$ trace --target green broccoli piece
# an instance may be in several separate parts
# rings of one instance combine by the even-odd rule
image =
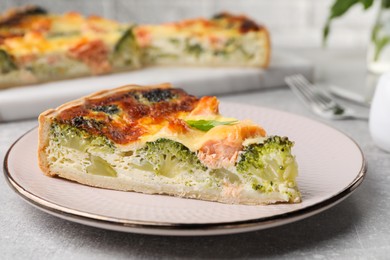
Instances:
[[[107,153],[113,153],[115,148],[114,144],[110,140],[103,136],[94,136],[90,134],[86,131],[75,127],[70,125],[55,123],[51,125],[51,130],[52,136],[54,141],[61,143],[63,146],[85,152],[89,149],[93,149],[103,151]]]
[[[159,89],[153,89],[143,93],[142,96],[148,100],[149,102],[153,102],[153,103],[171,100],[175,96],[171,89],[161,89],[157,88]]]
[[[109,105],[107,105],[97,106],[93,107],[92,110],[98,112],[103,112],[107,114],[112,115],[116,114],[120,112],[120,110],[117,105],[113,104]]]
[[[180,143],[165,138],[161,138],[153,142],[147,142],[145,146],[137,151],[141,158],[145,158],[146,162],[143,162],[150,164],[155,172],[159,175],[163,175],[169,177],[173,177],[180,173],[186,172],[191,173],[197,170],[207,171],[207,167],[202,164],[195,153],[190,151],[187,147]]]
[[[293,147],[293,143],[287,137],[271,136],[262,143],[252,144],[245,147],[236,166],[236,168],[239,173],[251,176],[254,175],[269,183],[276,182],[294,181],[297,174],[297,165],[294,157],[291,153],[291,148]]]
[[[113,54],[111,60],[115,67],[119,67],[120,68],[132,65],[138,67],[140,62],[139,57],[140,56],[136,54],[140,51],[139,50],[134,33],[134,28],[130,27],[123,32],[122,36],[115,45]]]
[[[149,106],[155,103],[164,102],[169,101],[178,97],[178,94],[173,91],[172,89],[168,89],[156,88],[157,89],[152,89],[140,91],[133,91],[129,93],[129,95],[136,99],[139,103],[145,104]]]
[[[5,74],[17,69],[17,67],[13,60],[13,58],[4,50],[0,49],[0,74]]]

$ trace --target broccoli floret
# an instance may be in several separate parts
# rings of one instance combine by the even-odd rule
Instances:
[[[177,97],[177,94],[172,91],[172,89],[162,89],[158,88],[156,89],[152,89],[144,91],[132,91],[127,94],[133,97],[139,102],[148,105],[152,105],[150,104],[157,103],[167,101],[169,101]]]
[[[171,90],[172,89],[154,89],[147,92],[143,93],[143,97],[147,99],[150,102],[156,103],[155,102],[167,101],[173,98],[174,96],[174,95]]]
[[[291,150],[293,143],[287,137],[271,136],[262,143],[252,144],[245,147],[236,166],[237,171],[242,174],[257,176],[263,180],[271,183],[272,181],[281,182],[288,180],[294,181],[295,177],[297,174],[297,167],[294,156],[291,154]]]
[[[191,43],[189,39],[186,39],[185,44],[186,44],[185,51],[189,54],[193,55],[197,58],[199,58],[199,57],[204,51],[203,47],[198,43]]]
[[[113,104],[109,105],[106,105],[93,107],[92,110],[95,111],[99,112],[103,112],[107,114],[112,115],[116,114],[120,112],[120,110],[117,105]]]
[[[179,173],[186,172],[191,173],[196,170],[207,170],[207,167],[202,164],[195,153],[190,151],[187,147],[180,143],[165,138],[161,138],[153,142],[147,142],[145,146],[136,152],[146,159],[146,163],[150,164],[158,175],[163,175],[169,177],[173,177]]]
[[[17,65],[14,62],[12,57],[4,50],[0,49],[0,74],[5,74],[12,71],[17,69]]]
[[[122,37],[118,41],[114,48],[113,54],[111,58],[113,65],[119,68],[124,68],[122,67],[132,65],[135,66],[139,66],[139,58],[137,54],[139,51],[139,47],[136,40],[134,34],[134,30],[132,26],[123,32]]]
[[[113,153],[115,148],[114,144],[110,140],[103,136],[94,136],[90,134],[84,130],[76,128],[76,127],[64,124],[58,124],[56,123],[51,125],[51,132],[54,140],[62,144],[63,146],[75,149],[84,152],[88,149],[94,149],[106,152],[107,153]]]

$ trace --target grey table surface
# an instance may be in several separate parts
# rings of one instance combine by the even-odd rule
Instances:
[[[269,90],[221,96],[221,100],[274,108],[305,116],[320,121],[342,131],[354,139],[362,149],[368,164],[367,177],[359,188],[349,197],[335,206],[321,213],[297,222],[269,229],[246,233],[232,235],[201,237],[168,237],[116,232],[82,225],[61,219],[43,212],[26,203],[7,184],[5,178],[0,177],[0,259],[103,259],[148,258],[248,258],[329,259],[390,259],[390,155],[375,146],[370,136],[367,121],[350,120],[340,121],[325,121],[320,119],[305,108],[289,89],[283,87]],[[340,80],[345,83],[353,84],[357,74],[361,74],[363,69],[361,52],[336,52],[331,55],[317,51],[303,51],[302,54],[314,61],[317,67],[316,78],[320,80]],[[36,120],[0,123],[0,160],[2,161],[10,145],[22,134],[38,124]],[[365,114],[369,109],[354,105],[354,108]],[[340,60],[335,68],[328,60]],[[343,62],[354,66],[342,66]]]

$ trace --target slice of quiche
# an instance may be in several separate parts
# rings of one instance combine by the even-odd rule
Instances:
[[[295,158],[291,153],[293,143],[286,137],[268,136],[263,128],[249,120],[240,120],[220,115],[218,109],[219,103],[216,97],[206,96],[199,98],[188,94],[180,89],[173,88],[168,84],[144,87],[132,85],[96,93],[42,113],[39,118],[39,164],[44,173],[50,176],[57,176],[91,186],[126,191],[132,191],[153,194],[166,194],[182,197],[236,204],[267,204],[279,202],[297,203],[301,200],[296,182],[297,166]]]
[[[219,66],[242,66],[267,67],[270,59],[270,41],[268,32],[264,26],[259,25],[244,15],[233,15],[229,13],[222,13],[215,16],[211,19],[198,18],[171,23],[156,25],[140,25],[135,28],[135,35],[142,52],[144,63],[147,65],[196,65]]]
[[[96,16],[85,17],[75,12],[67,13],[59,15],[55,14],[48,14],[44,9],[34,6],[27,6],[20,8],[13,9],[0,16],[0,88],[9,86],[30,84],[54,80],[84,76],[101,74],[134,69],[140,67],[138,46],[133,35],[133,27],[127,24],[123,24]]]

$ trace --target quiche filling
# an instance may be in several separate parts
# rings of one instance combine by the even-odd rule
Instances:
[[[85,17],[75,12],[60,14],[49,14],[44,9],[34,6],[28,6],[8,11],[0,16],[0,88],[91,75],[98,75],[116,72],[132,70],[147,66],[162,65],[169,65],[180,66],[184,65],[201,66],[241,66],[268,67],[270,51],[269,36],[267,30],[246,17],[223,13],[211,19],[198,18],[171,23],[155,25],[138,25],[121,23],[96,16]]]
[[[185,65],[197,64],[210,65],[217,65],[219,64],[235,66],[261,66],[261,61],[267,60],[269,55],[267,47],[269,43],[268,35],[264,28],[252,22],[249,26],[243,28],[250,20],[242,16],[234,16],[224,13],[209,20],[201,19],[193,19],[170,24],[158,25],[140,25],[134,28],[137,41],[142,48],[144,63],[149,64],[174,65],[179,63]]]
[[[238,204],[267,204],[279,202],[300,202],[300,196],[295,179],[298,173],[296,160],[291,151],[293,144],[287,137],[267,136],[264,129],[250,121],[224,117],[218,113],[218,100],[214,97],[194,97],[179,89],[170,88],[168,84],[159,86],[139,88],[135,86],[129,86],[96,94],[43,113],[40,117],[40,166],[46,174],[73,180],[88,185],[119,190],[158,194],[163,194]]]
[[[41,82],[59,79],[71,78],[89,75],[95,75],[136,68],[140,66],[138,51],[131,25],[122,24],[96,16],[84,17],[74,12],[61,15],[47,14],[45,10],[38,7],[29,6],[25,8],[21,8],[0,17],[0,86],[7,86]]]

